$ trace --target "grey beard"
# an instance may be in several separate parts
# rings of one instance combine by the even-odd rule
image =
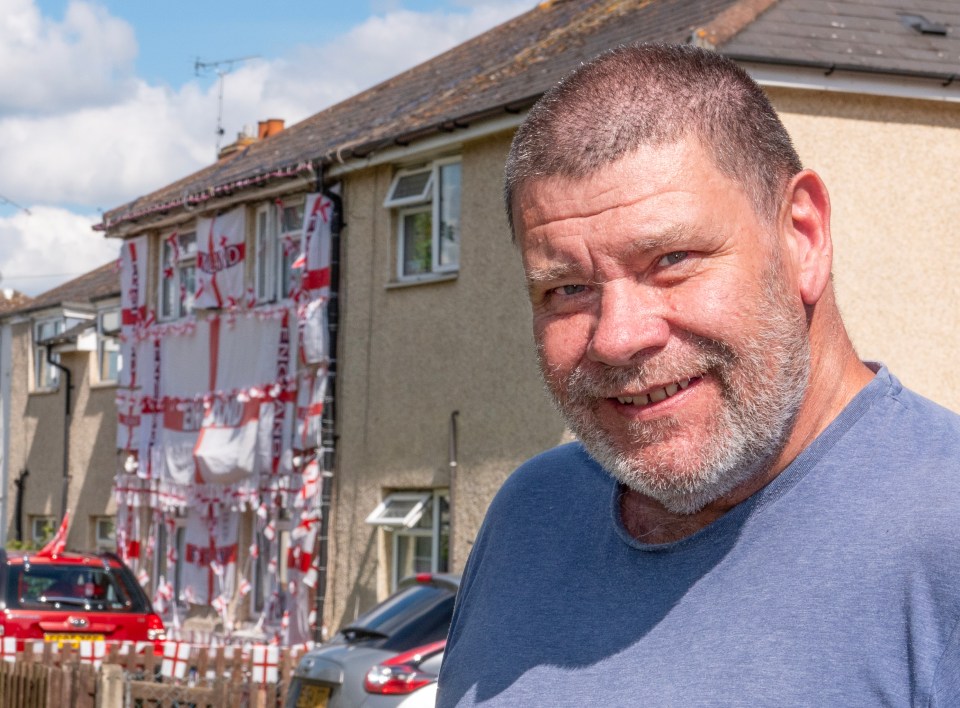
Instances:
[[[767,471],[787,442],[808,385],[810,359],[805,320],[768,278],[765,289],[765,310],[761,330],[738,351],[720,341],[691,337],[688,342],[694,353],[677,362],[655,355],[630,368],[581,363],[563,383],[551,379],[541,358],[544,380],[557,408],[594,459],[622,484],[657,501],[674,514],[692,514]],[[649,422],[634,422],[629,428],[629,449],[621,449],[597,422],[593,412],[602,400],[621,390],[641,390],[652,384],[687,377],[691,372],[710,373],[719,382],[724,405],[698,450],[681,458],[664,454],[647,460],[631,454],[634,450],[649,447],[682,432],[680,424],[671,417]]]

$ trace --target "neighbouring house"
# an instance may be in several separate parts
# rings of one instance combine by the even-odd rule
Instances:
[[[333,494],[316,546],[317,596],[292,595],[277,570],[264,572],[263,593],[279,593],[288,611],[309,602],[332,630],[390,591],[408,572],[462,570],[488,502],[518,462],[570,436],[541,391],[530,336],[523,278],[501,204],[501,171],[513,132],[535,99],[576,65],[609,48],[637,41],[693,42],[731,56],[762,82],[793,135],[804,162],[822,173],[833,195],[837,288],[842,309],[862,356],[885,360],[907,384],[949,406],[960,410],[960,377],[950,359],[960,344],[957,310],[959,251],[952,227],[960,218],[954,157],[960,149],[960,10],[932,0],[833,0],[553,0],[356,96],[227,156],[222,161],[105,214],[101,230],[145,252],[131,324],[155,350],[182,333],[219,329],[219,350],[251,348],[276,360],[276,335],[249,334],[260,323],[314,301],[269,288],[286,277],[276,266],[302,250],[307,237],[298,210],[314,193],[338,194],[323,242],[331,245],[330,291],[321,296],[330,355],[305,365],[304,376],[326,381],[323,435],[305,454],[285,444],[300,460],[288,468],[289,488],[305,489],[304,461],[317,461],[321,488]],[[139,385],[161,387],[130,398],[142,425],[128,478],[143,488],[133,499],[157,499],[176,474],[184,475],[174,488],[191,501],[154,507],[154,529],[190,527],[191,513],[204,518],[192,458],[177,472],[172,444],[145,435],[143,416],[158,416],[163,394],[181,402],[236,390],[210,384],[209,353],[185,349],[176,362]],[[188,310],[189,294],[198,290],[193,241],[203,244],[213,219],[240,220],[235,243],[244,247],[243,286],[252,296]],[[282,515],[260,490],[236,501],[239,549]],[[144,373],[157,364],[147,351],[138,353]],[[307,519],[316,521],[321,501],[314,499]],[[242,601],[251,619],[258,611],[250,598]],[[285,213],[290,206],[298,213],[288,230]],[[274,478],[255,466],[252,478]],[[285,559],[275,544],[260,547]]]
[[[72,512],[67,546],[78,549],[114,551],[116,507],[111,489],[116,467],[116,439],[117,421],[115,400],[119,366],[119,279],[114,261],[35,297],[16,296],[3,300],[11,305],[0,309],[0,433],[4,498],[0,511],[4,545],[14,541],[26,546],[38,546],[55,533],[66,510]]]

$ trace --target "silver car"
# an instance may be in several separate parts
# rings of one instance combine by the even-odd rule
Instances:
[[[305,654],[298,664],[288,693],[286,708],[359,708],[375,694],[368,693],[365,686],[368,674],[374,667],[417,648],[444,640],[450,623],[460,576],[424,573],[402,580],[396,593],[360,616],[355,621],[343,628],[327,643]]]

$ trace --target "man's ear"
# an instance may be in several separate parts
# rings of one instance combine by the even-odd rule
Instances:
[[[791,179],[786,189],[780,225],[785,238],[789,256],[793,261],[802,300],[807,305],[813,305],[820,299],[829,282],[832,264],[833,251],[830,227],[830,207],[829,194],[821,178],[811,170],[805,168]]]

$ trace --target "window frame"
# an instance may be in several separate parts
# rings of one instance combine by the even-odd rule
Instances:
[[[196,269],[198,248],[196,224],[191,224],[189,228],[175,231],[171,234],[166,236],[161,235],[158,281],[158,306],[157,311],[158,319],[165,321],[178,319],[189,316],[195,309]],[[172,261],[172,255],[168,264],[167,252],[169,241],[174,235],[177,239],[176,261]],[[182,242],[185,237],[193,235],[193,249],[185,249]],[[179,295],[172,303],[168,301],[168,294],[171,290]],[[171,270],[171,277],[167,279],[165,272],[169,266]],[[193,283],[188,291],[185,279]],[[184,277],[189,272],[189,278]]]
[[[259,529],[256,520],[253,532],[253,538],[258,550],[257,557],[252,559],[250,576],[251,588],[249,595],[249,612],[254,616],[262,614],[265,610],[270,596],[270,578],[274,577],[278,591],[279,604],[271,608],[273,615],[267,619],[274,620],[282,619],[286,594],[282,591],[287,587],[289,572],[287,565],[287,553],[290,547],[295,523],[288,513],[283,512],[275,520],[275,538],[271,542],[266,536],[263,529]],[[270,574],[268,568],[271,559],[277,561],[276,574]]]
[[[299,257],[301,251],[305,198],[301,195],[289,199],[264,203],[256,208],[254,221],[255,225],[254,246],[255,250],[254,277],[254,290],[257,305],[290,299],[295,293],[296,276],[292,265]],[[288,210],[299,210],[299,222],[287,228],[286,221]],[[287,240],[292,242],[289,255],[284,247]]]
[[[95,383],[102,384],[114,384],[118,383],[123,366],[119,336],[121,319],[121,307],[117,305],[100,309],[96,314],[97,330],[96,366]],[[112,377],[104,376],[104,358],[107,353],[115,355],[116,359],[115,373]],[[115,315],[117,320],[115,327],[107,327],[104,322],[105,316]]]
[[[30,542],[35,544],[41,546],[48,542],[55,535],[57,528],[56,521],[54,517],[50,515],[32,515],[29,517],[30,529]],[[37,533],[38,527],[38,523],[43,524],[47,531],[41,534]]]
[[[408,283],[447,278],[458,273],[460,268],[460,203],[462,199],[462,159],[459,155],[435,160],[428,164],[400,169],[394,176],[383,205],[393,210],[396,218],[396,267],[394,276],[397,282]],[[458,208],[456,216],[457,232],[457,257],[450,263],[442,263],[442,225],[441,220],[443,205],[443,168],[455,164],[461,166],[458,188]],[[431,231],[430,237],[431,255],[430,269],[416,273],[405,273],[406,231],[405,232],[406,217],[422,213],[430,213]],[[429,172],[429,176],[421,192],[400,197],[394,196],[404,177]]]
[[[256,207],[254,220],[255,226],[255,254],[254,277],[255,298],[258,304],[273,302],[277,299],[277,277],[278,271],[276,263],[277,243],[276,206],[271,203],[266,203]]]
[[[94,516],[92,519],[94,545],[98,552],[116,552],[117,548],[116,539],[116,516]],[[112,526],[112,533],[108,536],[101,536],[101,524],[108,521]]]
[[[379,527],[390,536],[390,564],[389,575],[391,592],[396,590],[406,573],[400,571],[401,542],[415,542],[419,538],[429,537],[431,541],[430,573],[447,572],[449,564],[450,522],[449,489],[434,489],[434,490],[397,492],[390,492],[367,517],[365,522]],[[417,501],[414,507],[402,517],[398,515],[388,517],[383,515],[389,509],[390,501]],[[431,528],[418,527],[419,522],[428,510],[431,514]],[[441,559],[441,545],[446,536],[446,555]],[[446,511],[446,523],[444,523],[444,503]]]
[[[58,368],[47,361],[47,346],[40,343],[45,340],[62,333],[66,328],[66,320],[63,315],[43,317],[32,322],[33,358],[32,374],[33,391],[46,392],[59,390],[60,372]],[[50,324],[54,325],[54,332],[41,335],[41,329]],[[51,357],[55,362],[60,362],[60,355],[53,352]]]

